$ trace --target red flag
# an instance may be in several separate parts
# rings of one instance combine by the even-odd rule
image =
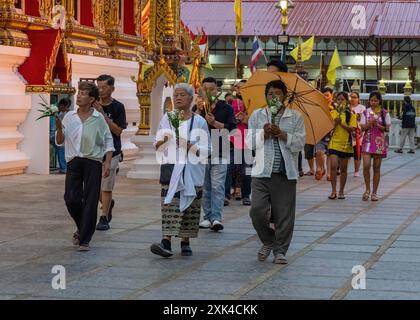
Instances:
[[[200,51],[202,56],[205,57],[207,56],[208,38],[203,28],[202,29],[202,34],[199,43]]]

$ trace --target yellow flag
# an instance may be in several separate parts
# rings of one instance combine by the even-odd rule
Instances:
[[[335,84],[336,80],[336,69],[342,65],[340,59],[337,48],[336,46],[328,68],[327,74],[327,78],[333,86]]]
[[[314,41],[314,36],[311,36],[308,40],[301,44],[301,56],[302,62],[310,59],[312,55],[313,51]],[[297,62],[298,51],[298,47],[297,45],[290,53],[290,54]]]
[[[237,35],[241,34],[243,29],[242,18],[242,0],[235,0],[234,3],[235,20],[236,32]]]

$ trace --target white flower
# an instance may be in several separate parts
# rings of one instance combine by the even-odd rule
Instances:
[[[270,110],[270,112],[274,115],[276,115],[278,113],[279,109],[280,108],[276,105],[271,105]]]
[[[58,113],[59,110],[58,107],[54,104],[50,106],[50,109],[52,113]]]

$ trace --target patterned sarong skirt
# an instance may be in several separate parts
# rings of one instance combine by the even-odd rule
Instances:
[[[202,196],[202,187],[195,187],[197,196],[189,207],[183,212],[179,212],[179,192],[175,194],[174,198],[170,204],[164,204],[164,200],[168,191],[169,187],[168,185],[162,185],[161,196],[162,227],[162,232],[163,236],[172,236],[194,238],[198,236]]]

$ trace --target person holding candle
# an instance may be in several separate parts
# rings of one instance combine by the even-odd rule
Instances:
[[[370,185],[370,171],[373,158],[373,191],[371,195],[371,201],[378,201],[377,192],[380,179],[380,171],[382,159],[387,156],[388,143],[386,135],[391,125],[391,119],[389,114],[382,106],[382,95],[377,91],[370,93],[369,100],[369,108],[362,113],[360,124],[364,134],[362,142],[363,166],[363,171],[366,188],[362,198],[363,201],[368,201],[371,192]]]

